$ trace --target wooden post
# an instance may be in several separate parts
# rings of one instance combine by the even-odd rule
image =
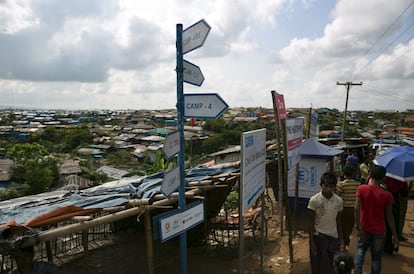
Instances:
[[[292,233],[292,223],[290,214],[289,201],[287,200],[288,194],[287,188],[288,170],[288,152],[287,143],[286,124],[286,120],[282,120],[281,123],[281,127],[283,142],[284,167],[284,191],[283,189],[284,198],[286,202],[286,220],[288,228],[288,240],[289,248],[290,264],[294,263],[293,256]]]
[[[154,274],[154,270],[153,259],[154,258],[153,251],[152,231],[151,224],[151,219],[150,212],[149,210],[145,210],[144,216],[145,220],[145,228],[147,256],[147,260],[148,274]]]
[[[293,222],[294,236],[298,235],[297,234],[298,226],[298,217],[299,199],[299,180],[298,176],[299,168],[299,163],[297,163],[295,167],[295,192],[294,207],[294,211],[293,209],[294,215]]]
[[[87,229],[82,231],[82,243],[84,251],[83,254],[84,252],[83,264],[84,262],[84,273],[88,274],[89,272],[89,264],[88,247],[88,231]]]
[[[53,262],[53,255],[51,247],[50,241],[46,241],[45,244],[46,252],[48,260],[48,262],[54,263]]]

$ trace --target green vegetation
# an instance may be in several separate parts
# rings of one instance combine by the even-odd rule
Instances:
[[[223,207],[227,212],[238,209],[239,198],[238,197],[238,192],[236,191],[231,191],[227,197],[223,205]]]
[[[79,148],[83,146],[87,146],[92,143],[93,137],[89,129],[85,126],[80,127],[78,128],[58,129],[52,126],[48,126],[41,133],[35,134],[31,137],[30,142],[36,142],[44,146],[49,151],[52,153],[70,153]]]
[[[10,188],[4,189],[0,189],[0,201],[2,201],[10,199],[17,198],[21,196],[21,194],[17,188],[16,189],[16,185],[12,185]]]
[[[57,166],[58,162],[55,158],[51,157],[45,147],[37,143],[27,143],[23,144],[16,144],[9,148],[6,153],[6,157],[14,161],[15,165],[12,180],[20,184],[25,184],[29,186],[27,190],[29,194],[35,194],[48,191],[53,184],[58,181],[58,170]]]
[[[245,132],[263,128],[266,128],[267,139],[270,140],[275,138],[275,123],[266,121],[264,122],[251,122],[237,123],[230,121],[228,122],[222,119],[217,119],[213,120],[206,120],[206,121],[203,127],[206,131],[213,132],[213,135],[207,139],[203,140],[201,146],[203,152],[208,153],[212,153],[226,148],[231,145],[240,145],[240,141],[242,132]]]

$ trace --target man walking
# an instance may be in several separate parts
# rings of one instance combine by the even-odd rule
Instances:
[[[371,256],[371,274],[380,274],[382,266],[382,253],[385,240],[386,229],[384,216],[392,231],[394,243],[394,247],[397,251],[399,246],[399,241],[395,226],[394,219],[392,212],[392,205],[394,201],[393,195],[379,186],[384,182],[386,170],[383,166],[374,165],[371,167],[370,176],[372,179],[372,185],[361,185],[357,188],[355,208],[355,227],[357,231],[358,239],[356,254],[355,270],[354,274],[362,274],[362,269],[367,249],[370,248]]]
[[[355,217],[354,210],[355,203],[356,197],[356,192],[357,188],[360,184],[360,182],[355,180],[352,178],[353,174],[353,169],[347,165],[344,169],[345,180],[340,182],[337,186],[336,192],[343,200],[343,204],[344,208],[342,213],[341,224],[343,232],[343,248],[346,249],[350,244],[350,235],[352,234],[355,222],[354,217]]]
[[[341,198],[334,193],[337,181],[336,176],[332,173],[324,173],[321,177],[321,191],[310,198],[308,206],[309,212],[309,234],[310,256],[312,274],[334,274],[333,262],[333,258],[337,251],[339,251],[339,247],[342,240],[342,228],[340,224],[341,217],[341,213],[343,209],[343,202]]]

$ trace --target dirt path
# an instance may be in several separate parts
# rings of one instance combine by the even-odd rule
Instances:
[[[393,255],[383,254],[382,273],[387,274],[395,273],[396,274],[409,274],[414,273],[414,201],[412,198],[409,202],[408,207],[403,234],[409,238],[409,240],[405,242],[401,242],[399,252]],[[308,257],[303,257],[298,260],[294,270],[290,273],[295,274],[302,274],[309,273],[309,261]],[[369,252],[367,252],[363,269],[365,274],[370,274],[370,269],[371,261]],[[349,250],[349,252],[355,257],[356,243],[356,237],[353,233]],[[303,251],[304,248],[308,248],[308,244],[307,241],[303,241],[299,249]]]
[[[145,241],[142,234],[135,231],[116,235],[113,244],[90,251],[88,265],[90,273],[147,273],[146,248]],[[264,247],[264,256],[263,273],[272,274],[309,274],[308,238],[306,233],[299,233],[299,236],[293,239],[294,263],[289,265],[289,253],[287,232],[281,237],[279,231],[280,224],[276,215],[269,225],[269,238]],[[187,274],[221,274],[238,273],[239,265],[238,248],[215,248],[200,246],[187,249]],[[383,274],[396,273],[414,273],[414,200],[410,200],[404,230],[404,234],[410,239],[406,242],[402,242],[399,253],[392,256],[383,255]],[[155,248],[154,273],[158,274],[181,274],[179,240],[171,240]],[[249,274],[260,273],[260,249],[258,245],[247,243],[245,255],[243,261],[243,274]],[[60,273],[85,273],[84,260],[80,258],[72,261],[60,267]],[[364,269],[365,274],[370,273],[370,256],[368,252]],[[349,251],[354,255],[356,240],[354,234]]]

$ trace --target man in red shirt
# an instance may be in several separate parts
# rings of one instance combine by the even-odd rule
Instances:
[[[371,274],[380,274],[382,265],[382,254],[385,238],[386,228],[384,216],[392,232],[394,243],[394,247],[397,251],[399,246],[399,241],[395,226],[392,210],[392,206],[394,199],[391,193],[379,187],[384,181],[386,170],[383,166],[373,165],[370,172],[370,176],[372,180],[372,185],[361,185],[357,188],[355,208],[355,218],[358,240],[356,253],[355,274],[362,274],[362,269],[367,249],[370,248],[371,254]]]

